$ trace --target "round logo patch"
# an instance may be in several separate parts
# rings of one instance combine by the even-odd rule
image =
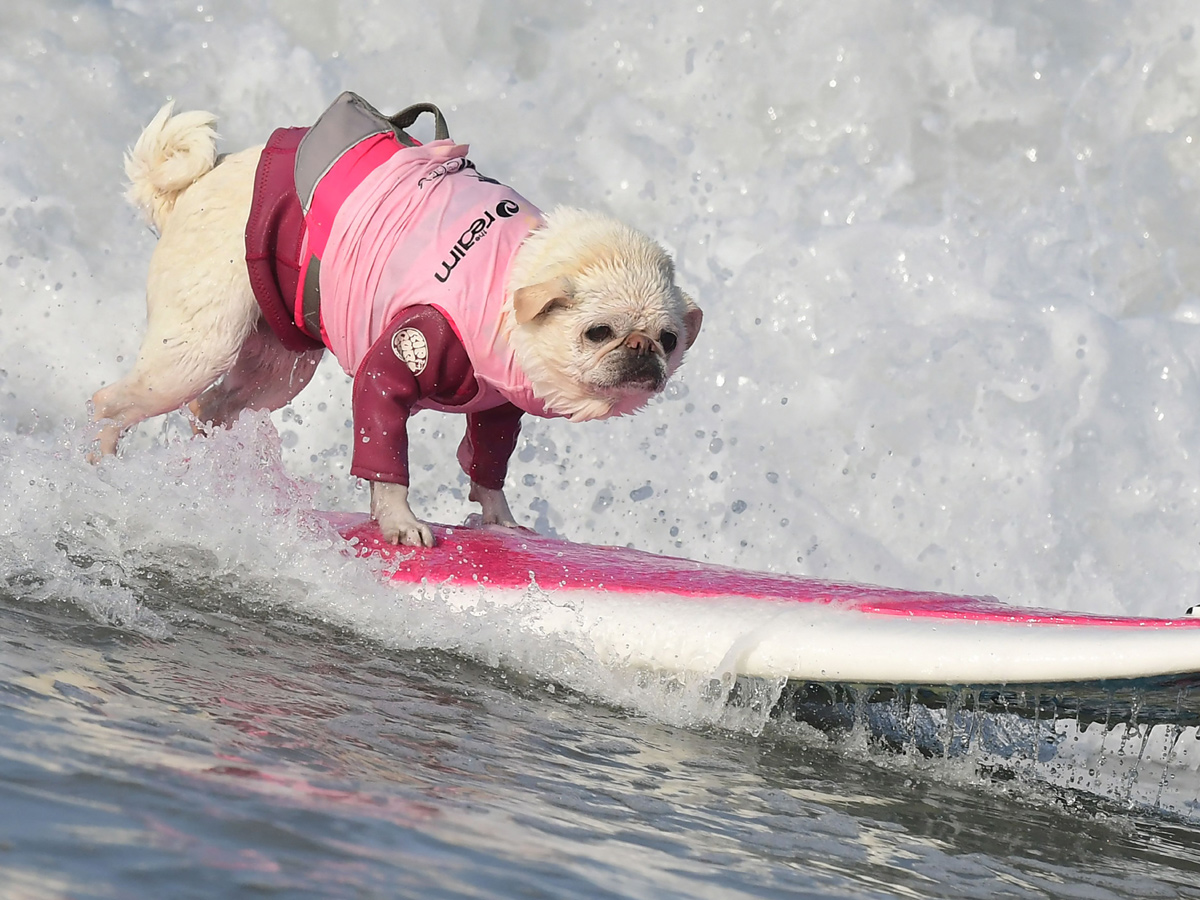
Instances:
[[[429,354],[427,341],[422,332],[414,328],[403,328],[394,333],[391,343],[392,348],[395,354],[410,370],[415,375],[419,375],[426,369]]]

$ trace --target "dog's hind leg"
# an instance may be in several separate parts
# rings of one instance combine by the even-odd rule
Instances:
[[[97,434],[99,454],[114,454],[121,435],[143,420],[179,409],[205,391],[234,365],[243,336],[237,333],[203,333],[203,323],[194,319],[170,333],[156,327],[152,319],[133,370],[120,380],[97,391],[92,399],[92,421],[101,424]]]
[[[254,171],[260,150],[255,148],[232,155],[180,194],[162,228],[162,236],[151,260],[147,286],[147,330],[132,373],[94,394],[92,421],[101,424],[97,435],[100,454],[113,454],[121,435],[140,421],[178,409],[202,394],[235,366],[245,342],[254,332],[261,315],[251,287],[245,261],[244,231],[253,192]]]
[[[218,359],[196,358],[160,353],[146,353],[144,347],[132,372],[118,381],[99,390],[92,398],[92,421],[101,424],[96,436],[100,455],[109,455],[115,453],[119,439],[128,430],[143,420],[175,410],[190,402],[223,374],[223,361]]]
[[[252,292],[244,262],[232,257],[234,251],[223,257],[209,256],[192,265],[185,278],[174,277],[166,266],[171,263],[169,239],[165,236],[153,261],[148,291],[148,327],[132,371],[122,379],[99,390],[93,397],[92,421],[101,425],[97,435],[100,455],[114,454],[120,436],[142,420],[172,411],[188,404],[234,367],[243,344],[253,332],[260,313]]]
[[[286,349],[264,320],[260,320],[243,344],[235,363],[222,380],[212,386],[190,404],[190,409],[198,422],[205,425],[229,426],[243,409],[276,410],[290,402],[311,380],[323,354],[323,350],[296,352]]]

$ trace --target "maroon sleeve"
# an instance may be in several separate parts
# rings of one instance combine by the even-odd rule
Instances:
[[[467,430],[457,454],[460,465],[473,482],[490,489],[503,489],[508,463],[514,449],[520,428],[521,410],[511,403],[505,403],[499,406],[467,415]]]
[[[405,310],[390,323],[366,354],[354,379],[352,399],[354,436],[351,475],[372,481],[409,484],[407,421],[412,408],[420,399],[428,397],[449,405],[465,403],[477,393],[478,387],[465,349],[445,318],[432,306],[415,306]]]

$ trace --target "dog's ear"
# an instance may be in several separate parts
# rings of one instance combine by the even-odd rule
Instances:
[[[524,325],[542,314],[557,306],[571,306],[573,302],[573,294],[570,282],[565,276],[560,276],[552,280],[519,288],[514,294],[513,300],[517,324]]]
[[[703,318],[702,310],[698,307],[689,295],[680,291],[687,307],[684,319],[686,334],[684,344],[685,350],[690,348],[694,343],[699,333]]]

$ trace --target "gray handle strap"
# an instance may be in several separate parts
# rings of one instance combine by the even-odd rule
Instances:
[[[388,117],[388,121],[394,126],[402,131],[411,127],[420,115],[427,112],[433,114],[435,118],[435,140],[447,140],[450,136],[446,121],[441,111],[432,103],[425,102],[411,105],[394,115]]]

